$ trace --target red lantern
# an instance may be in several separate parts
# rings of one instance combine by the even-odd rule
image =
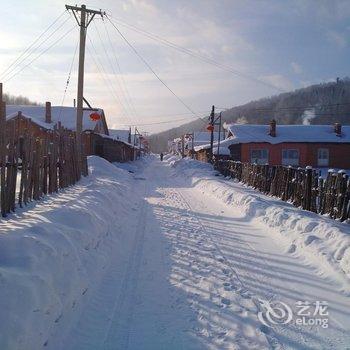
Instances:
[[[211,124],[209,124],[206,128],[207,130],[211,132],[212,131],[214,131],[214,126]]]
[[[95,112],[94,112],[90,114],[90,119],[93,121],[97,121],[101,119],[101,115],[99,113]]]

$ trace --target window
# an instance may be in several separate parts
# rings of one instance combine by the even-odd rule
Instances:
[[[290,165],[295,166],[299,165],[299,150],[295,149],[283,149],[282,152],[282,165]]]
[[[251,163],[262,164],[267,164],[268,162],[268,150],[266,149],[254,149],[256,150],[251,150]]]
[[[319,150],[318,148],[318,158],[317,162],[318,166],[328,166],[329,164],[329,149],[324,148],[320,148]]]

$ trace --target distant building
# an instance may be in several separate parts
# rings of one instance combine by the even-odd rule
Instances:
[[[180,137],[168,142],[168,149],[170,153],[182,153],[182,148],[184,151],[184,155],[188,155],[192,152],[194,152],[195,148],[206,145],[210,142],[211,134],[208,130],[203,132],[195,132],[186,134],[182,137]],[[217,142],[219,138],[219,133],[214,131],[214,142]],[[223,139],[225,138],[224,133],[221,133],[220,138]]]
[[[220,155],[227,156],[234,160],[246,162],[262,164],[299,166],[304,167],[309,165],[315,167],[326,167],[350,169],[350,126],[342,126],[337,123],[334,125],[277,125],[273,119],[269,125],[229,124],[225,124],[224,126],[228,133],[226,139],[220,143]],[[205,152],[211,145],[206,145],[194,148],[198,154]],[[214,144],[214,155],[217,148],[217,143]]]

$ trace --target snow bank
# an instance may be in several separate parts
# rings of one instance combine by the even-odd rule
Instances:
[[[350,293],[350,225],[346,223],[341,223],[319,215],[299,209],[288,203],[262,194],[248,187],[234,181],[225,179],[212,169],[211,165],[188,159],[177,160],[171,159],[170,165],[174,167],[175,171],[183,174],[188,178],[192,185],[198,188],[204,193],[215,197],[234,207],[243,214],[246,220],[255,220],[256,224],[263,225],[264,228],[268,228],[273,238],[280,241],[289,253],[298,255],[308,263],[312,263],[320,273],[338,282],[344,292]]]
[[[79,307],[79,303],[86,293],[98,283],[101,273],[110,260],[111,254],[117,254],[122,248],[120,241],[125,223],[126,213],[132,210],[133,201],[130,180],[132,175],[126,170],[120,169],[101,158],[89,157],[90,176],[81,180],[78,184],[56,195],[46,197],[43,201],[32,203],[30,207],[16,213],[0,223],[0,349],[39,349],[46,345],[50,335],[55,333],[62,323],[68,326],[72,313]],[[117,228],[114,222],[118,222]]]

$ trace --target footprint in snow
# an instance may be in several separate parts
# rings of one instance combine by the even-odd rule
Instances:
[[[227,268],[223,268],[222,271],[226,276],[230,276],[232,274],[230,270]]]
[[[230,282],[224,282],[223,285],[225,291],[231,291],[233,288]]]
[[[222,304],[225,304],[223,305],[229,306],[231,303],[230,299],[223,297],[221,300]]]

